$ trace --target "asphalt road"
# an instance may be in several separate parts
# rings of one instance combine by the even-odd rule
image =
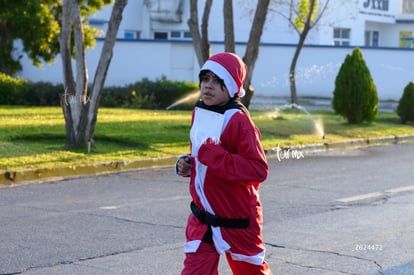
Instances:
[[[403,144],[311,154],[304,152],[292,152],[269,159],[271,170],[270,177],[261,185],[261,194],[264,207],[264,238],[267,250],[266,258],[275,274],[414,274],[414,179],[413,175],[414,143]],[[180,274],[184,257],[182,250],[185,224],[189,210],[188,180],[174,175],[172,167],[168,167],[51,182],[0,188],[0,274]],[[220,274],[231,274],[223,257],[220,266]]]

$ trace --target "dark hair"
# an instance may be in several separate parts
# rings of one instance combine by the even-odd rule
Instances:
[[[221,88],[222,89],[224,89],[226,87],[223,79],[220,78],[215,74],[211,71],[209,70],[201,70],[199,74],[199,87],[200,87],[202,80],[205,76],[209,72],[213,73],[217,78],[219,81]]]

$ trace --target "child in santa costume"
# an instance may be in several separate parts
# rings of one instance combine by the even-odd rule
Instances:
[[[199,76],[202,100],[197,103],[193,111],[191,132],[191,154],[180,156],[176,165],[177,175],[190,177],[191,210],[186,229],[186,242],[184,248],[186,255],[182,274],[200,274],[205,275],[218,274],[219,255],[225,253],[233,274],[273,274],[264,260],[265,250],[262,239],[262,208],[259,196],[259,185],[268,177],[268,166],[263,148],[260,142],[260,133],[252,121],[247,110],[239,100],[245,93],[243,86],[248,70],[246,65],[237,55],[225,52],[211,56],[201,68]]]

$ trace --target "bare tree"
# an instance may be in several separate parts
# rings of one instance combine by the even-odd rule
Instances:
[[[246,91],[246,95],[243,99],[243,103],[248,107],[253,94],[253,88],[251,84],[255,63],[258,57],[260,41],[263,30],[270,1],[271,0],[259,0],[256,7],[255,15],[253,20],[248,42],[243,60],[249,68],[248,74],[245,83],[244,88]],[[203,36],[201,38],[198,28],[198,17],[197,0],[190,0],[190,9],[191,17],[188,22],[193,38],[193,43],[200,66],[208,59],[210,46],[209,46],[207,29],[212,0],[207,0],[204,8],[202,28],[203,32]],[[235,52],[234,27],[233,11],[232,0],[224,0],[223,4],[224,28],[225,32],[225,51]]]
[[[232,0],[224,0],[223,3],[223,12],[224,26],[224,30],[225,38],[224,36],[225,51],[227,52],[231,52],[235,53],[235,47],[234,28],[233,11],[233,7]]]
[[[319,10],[319,0],[297,0],[299,1],[290,0],[288,4],[289,5],[288,10],[290,11],[286,14],[278,11],[275,11],[287,19],[289,23],[296,31],[299,35],[299,40],[295,50],[294,55],[291,62],[289,70],[289,78],[291,98],[291,104],[298,104],[297,96],[296,83],[296,78],[295,74],[297,62],[300,54],[305,42],[307,36],[312,28],[317,25],[320,19],[321,19],[327,8],[330,0],[326,0],[321,10]]]
[[[318,8],[318,0],[301,0],[298,4],[298,11],[296,21],[293,25],[299,34],[299,41],[296,48],[290,67],[289,72],[289,78],[291,93],[291,103],[298,103],[297,101],[296,80],[295,73],[297,61],[304,44],[306,38],[309,32],[318,22],[322,16],[326,9],[329,2],[329,0],[326,1],[321,11],[317,14]]]
[[[245,54],[242,60],[245,62],[249,69],[245,83],[244,87],[246,94],[242,99],[243,104],[247,107],[249,107],[252,96],[253,98],[254,89],[251,83],[255,66],[259,53],[260,42],[269,6],[270,0],[259,0],[257,4],[254,18],[252,24],[247,45]]]
[[[189,29],[192,35],[193,44],[196,54],[198,60],[199,66],[203,65],[210,55],[210,46],[208,36],[208,23],[212,2],[212,0],[206,0],[202,19],[201,30],[201,34],[200,34],[198,18],[198,11],[197,0],[190,0],[190,17],[188,23]]]
[[[113,54],[113,49],[120,23],[122,19],[122,13],[128,1],[126,0],[115,0],[104,43],[98,65],[91,88],[91,92],[88,95],[88,74],[85,57],[83,29],[79,4],[77,0],[63,0],[62,13],[62,28],[60,38],[60,46],[63,68],[65,92],[62,96],[61,101],[65,120],[67,145],[70,147],[76,147],[84,145],[88,142],[93,142],[93,136],[97,118],[99,102],[106,77],[108,68]],[[71,33],[73,25],[76,65],[76,82],[74,79],[71,60]]]

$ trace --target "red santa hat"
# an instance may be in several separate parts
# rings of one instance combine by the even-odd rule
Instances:
[[[215,74],[218,77],[223,80],[226,87],[229,93],[230,97],[237,95],[242,98],[245,94],[245,90],[243,89],[243,85],[245,81],[247,75],[248,69],[246,65],[242,60],[242,59],[235,54],[228,52],[224,52],[213,55],[209,58],[202,67],[201,70],[209,70]]]

